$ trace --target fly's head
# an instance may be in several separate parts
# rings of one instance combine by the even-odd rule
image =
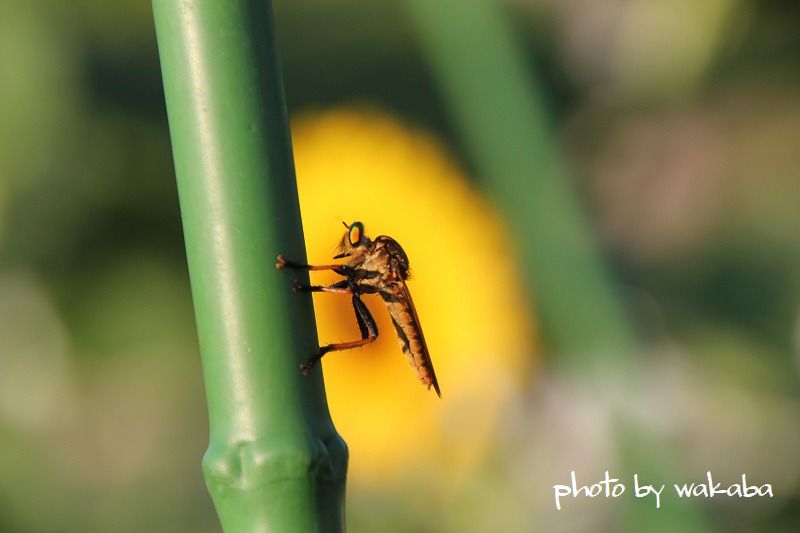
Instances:
[[[363,259],[372,249],[373,243],[364,233],[364,225],[360,222],[354,222],[349,225],[343,222],[347,230],[344,234],[339,245],[339,254],[334,257],[335,259],[344,258],[350,258],[349,263],[351,264],[360,263]]]

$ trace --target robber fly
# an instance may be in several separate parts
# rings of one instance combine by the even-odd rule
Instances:
[[[379,236],[372,240],[366,236],[361,221],[349,225],[343,223],[347,229],[339,245],[339,253],[334,259],[348,258],[345,263],[314,266],[292,262],[279,255],[275,267],[310,270],[331,270],[347,278],[329,286],[304,286],[295,282],[294,288],[295,292],[324,292],[350,294],[361,336],[360,340],[322,346],[314,356],[299,366],[305,376],[317,362],[328,352],[360,347],[375,341],[379,333],[375,321],[361,298],[361,294],[378,294],[386,304],[403,351],[421,381],[428,389],[432,386],[440,398],[441,393],[420,324],[406,281],[409,277],[409,261],[405,252],[395,240],[387,236]]]

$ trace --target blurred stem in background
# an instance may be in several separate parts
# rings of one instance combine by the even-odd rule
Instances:
[[[557,363],[564,363],[572,376],[588,378],[587,386],[593,386],[598,402],[614,401],[618,396],[613,389],[636,387],[625,378],[631,373],[637,342],[602,259],[598,245],[562,162],[549,125],[544,97],[521,53],[500,2],[493,0],[408,0],[409,9],[433,74],[477,168],[492,196],[496,199],[516,237],[528,284],[545,329],[558,353]],[[623,521],[627,531],[708,531],[703,518],[694,507],[646,507],[638,500],[629,505]],[[657,455],[643,427],[640,434],[635,429],[619,444],[624,466],[654,472],[653,479],[668,480],[670,475],[665,458]],[[638,426],[623,408],[613,411],[620,427]],[[604,386],[610,374],[618,379]]]
[[[624,359],[634,348],[634,337],[602,261],[595,239],[571,184],[552,138],[543,96],[528,68],[498,2],[487,0],[407,0],[423,48],[447,105],[478,171],[515,234],[529,289],[533,295],[546,335],[552,342],[562,361],[584,365],[596,354],[613,355]]]
[[[318,347],[311,298],[292,294],[288,274],[274,269],[278,252],[302,261],[305,256],[282,80],[276,54],[270,3],[259,0],[154,0],[153,3],[197,324],[202,355],[210,421],[210,444],[203,461],[205,479],[226,532],[278,531],[342,531],[347,450],[330,421],[319,365],[309,378],[303,378],[297,365]]]

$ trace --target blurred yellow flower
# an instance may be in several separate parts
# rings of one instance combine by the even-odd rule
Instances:
[[[308,256],[310,263],[328,263],[344,230],[341,222],[363,221],[367,236],[390,235],[401,244],[411,260],[412,278],[409,283],[442,390],[443,400],[421,385],[402,353],[382,301],[373,295],[364,298],[377,321],[380,334],[378,341],[362,349],[328,354],[322,363],[333,422],[350,447],[350,479],[361,486],[386,482],[388,477],[431,475],[445,479],[468,473],[490,442],[501,412],[519,390],[532,360],[532,323],[504,228],[485,203],[469,187],[463,175],[433,136],[406,126],[390,116],[374,110],[348,109],[303,115],[292,123],[300,202]],[[349,297],[332,294],[314,294],[314,304],[321,344],[359,339],[360,335]],[[312,273],[312,284],[329,284],[338,279],[334,273]]]

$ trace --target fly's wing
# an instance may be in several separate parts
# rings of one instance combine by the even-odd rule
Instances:
[[[403,351],[410,363],[415,369],[421,382],[429,388],[433,386],[437,394],[441,398],[440,390],[426,342],[422,331],[417,313],[407,285],[401,281],[402,287],[402,298],[398,298],[393,301],[386,302]]]

